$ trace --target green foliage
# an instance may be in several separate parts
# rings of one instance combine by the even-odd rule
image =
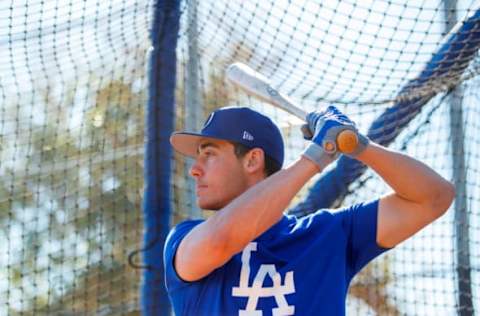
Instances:
[[[21,307],[10,307],[10,314],[35,312],[66,314],[74,312],[94,314],[103,308],[107,310],[130,304],[132,312],[137,309],[140,272],[131,269],[127,263],[128,253],[140,245],[142,236],[141,197],[143,174],[144,105],[146,101],[145,91],[133,92],[131,83],[126,83],[120,80],[113,80],[95,90],[88,91],[91,102],[80,104],[79,117],[72,120],[73,109],[79,106],[74,101],[78,86],[65,87],[60,102],[53,95],[53,85],[42,91],[45,117],[43,122],[34,124],[30,117],[18,118],[20,129],[37,131],[18,134],[17,152],[28,152],[21,159],[25,169],[22,174],[19,169],[5,169],[14,178],[0,177],[0,220],[7,228],[7,243],[13,245],[19,242],[23,247],[19,250],[9,246],[9,265],[7,271],[10,291],[20,288],[22,295]],[[89,86],[93,87],[100,84],[93,78],[89,78]],[[12,233],[19,230],[20,234],[17,241]],[[33,285],[25,288],[26,280]]]

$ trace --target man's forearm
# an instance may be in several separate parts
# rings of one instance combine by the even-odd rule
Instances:
[[[278,221],[293,198],[307,181],[318,172],[318,167],[306,158],[302,158],[287,168],[276,173],[257,184],[232,201],[230,204],[210,218],[208,225],[224,238],[228,253],[234,253],[243,249],[249,242],[257,237],[264,232]]]
[[[394,191],[398,196],[409,201],[420,203],[428,203],[441,201],[443,197],[447,197],[447,200],[451,200],[450,196],[454,189],[450,182],[441,177],[440,175],[423,163],[402,153],[396,152],[376,144],[372,143],[356,158],[377,172]]]

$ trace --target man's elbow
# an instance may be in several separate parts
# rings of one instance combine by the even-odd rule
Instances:
[[[454,185],[450,182],[444,179],[441,184],[439,184],[438,188],[435,193],[432,197],[432,204],[431,208],[434,213],[436,219],[441,216],[448,210],[452,203],[454,199],[456,194]]]

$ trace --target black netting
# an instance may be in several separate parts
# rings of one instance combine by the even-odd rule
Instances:
[[[458,59],[441,78],[424,85],[417,81],[402,94],[443,45],[452,26],[475,13],[478,8],[473,1],[216,1],[182,1],[178,51],[175,128],[199,129],[211,109],[227,105],[247,105],[269,115],[281,126],[287,145],[287,163],[295,159],[306,145],[299,130],[300,120],[249,96],[225,81],[224,70],[230,63],[241,61],[261,72],[307,111],[334,104],[356,121],[361,131],[366,133],[373,121],[399,100],[428,96],[429,100],[412,118],[390,145],[425,162],[457,185],[457,200],[446,215],[414,237],[372,263],[354,281],[349,292],[348,315],[433,315],[472,314],[470,303],[479,311],[480,283],[479,157],[480,129],[478,58]],[[0,1],[0,283],[0,314],[107,315],[140,313],[140,271],[128,265],[128,254],[141,248],[142,228],[141,203],[143,186],[144,110],[148,93],[147,74],[149,38],[154,1],[129,0],[39,1]],[[172,174],[173,223],[188,217],[205,216],[195,205],[191,179],[186,175],[190,162],[176,154]],[[371,171],[366,171],[350,185],[343,205],[377,197],[388,190]],[[295,200],[295,204],[307,194],[307,187]]]
[[[152,2],[147,1],[1,1],[0,6],[0,216],[0,315],[64,315],[127,314],[139,310],[140,271],[128,267],[127,255],[140,244],[142,236],[141,193],[143,181],[143,116],[147,93],[146,68]]]

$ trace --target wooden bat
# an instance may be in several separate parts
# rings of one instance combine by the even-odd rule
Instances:
[[[227,79],[244,90],[248,93],[281,109],[305,121],[307,113],[296,105],[289,97],[283,94],[275,88],[271,86],[268,79],[245,64],[237,62],[232,64],[227,68],[226,73]],[[336,144],[325,143],[324,148],[325,152],[331,152],[338,148],[340,152],[348,154],[354,151],[358,144],[358,136],[353,130],[346,130],[339,133],[336,140]],[[306,137],[310,138],[313,136],[311,131],[307,128],[302,128],[302,131]]]

